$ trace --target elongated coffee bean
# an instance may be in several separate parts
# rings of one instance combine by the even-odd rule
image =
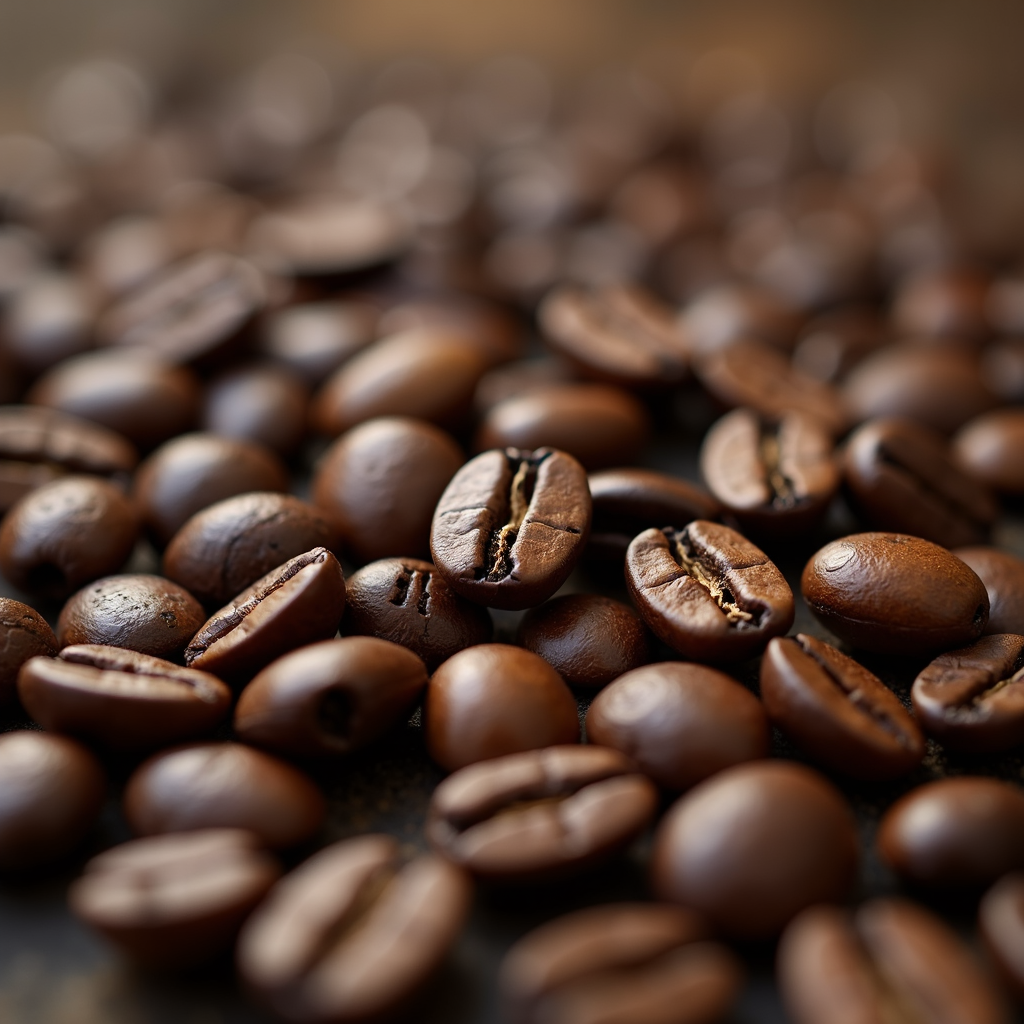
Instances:
[[[16,692],[18,672],[30,658],[56,655],[59,645],[53,632],[43,616],[27,605],[7,597],[0,597],[0,703],[10,700]]]
[[[1024,874],[1016,872],[1003,877],[986,894],[979,905],[978,928],[989,956],[997,968],[1001,977],[1019,1000],[1024,999]]]

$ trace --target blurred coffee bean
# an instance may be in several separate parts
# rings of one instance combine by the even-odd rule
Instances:
[[[953,439],[953,453],[957,462],[975,478],[1000,493],[1015,496],[1024,495],[1024,410],[1004,409],[984,414],[962,426]]]
[[[971,347],[983,341],[990,331],[986,312],[989,284],[980,274],[967,270],[923,274],[912,278],[901,286],[894,296],[891,314],[893,330],[900,339],[932,345],[950,344]]]
[[[161,196],[158,215],[162,232],[174,256],[181,258],[209,250],[239,251],[249,220],[260,210],[259,204],[253,199],[214,182],[192,180],[178,182]]]
[[[84,280],[105,300],[116,298],[132,290],[169,263],[174,255],[166,234],[157,219],[140,216],[125,216],[109,222],[87,239],[80,256],[80,270]]]
[[[956,549],[952,552],[972,569],[982,581],[989,596],[990,612],[984,634],[1011,633],[1024,633],[1024,560],[1004,551],[988,547],[969,547]]]
[[[1004,402],[1021,402],[1024,398],[1024,340],[1011,338],[991,343],[982,352],[980,358],[980,374],[985,387]]]
[[[679,236],[690,235],[711,225],[716,214],[705,176],[698,168],[669,160],[657,160],[635,170],[618,185],[609,199],[609,211],[613,218],[627,225],[652,248],[662,248]]]
[[[688,337],[693,352],[698,355],[709,354],[741,341],[758,340],[785,351],[792,347],[800,324],[800,314],[768,290],[744,285],[730,284],[700,292],[686,305],[680,319],[681,326]]]
[[[882,346],[887,340],[880,318],[869,305],[851,305],[824,313],[808,322],[801,331],[793,351],[793,365],[799,370],[815,379],[834,384],[842,380],[856,364]]]
[[[1021,951],[1024,940],[1024,878],[1020,873],[1014,872],[1003,877],[986,894],[980,904],[978,914],[978,930],[989,957],[997,969],[1001,977],[1018,1001],[1024,999],[1024,964],[1021,960]]]
[[[43,269],[45,248],[42,238],[30,230],[17,225],[7,224],[0,226],[0,305],[6,304],[9,300],[31,282]]]
[[[0,704],[6,703],[15,696],[18,673],[22,665],[33,657],[51,657],[56,655],[59,646],[51,628],[39,613],[27,605],[8,597],[0,597]]]
[[[474,413],[483,418],[494,406],[508,399],[538,392],[548,387],[569,383],[576,379],[576,375],[565,361],[550,355],[511,362],[497,367],[482,375],[475,390],[473,402]]]
[[[54,366],[64,359],[79,354],[92,347],[92,302],[82,282],[75,277],[55,272],[43,272],[35,277],[12,296],[3,312],[3,348],[25,371],[34,376]]]

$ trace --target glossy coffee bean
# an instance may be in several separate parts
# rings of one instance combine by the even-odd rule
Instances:
[[[549,387],[570,383],[577,379],[577,374],[565,360],[551,355],[526,359],[500,365],[490,370],[481,377],[474,392],[473,407],[477,416],[482,418],[493,408],[506,400],[530,394],[535,394]]]
[[[326,810],[322,794],[307,776],[283,761],[239,743],[225,742],[187,745],[160,752],[143,763],[131,776],[124,791],[124,812],[130,826],[138,835],[153,835],[209,828],[241,828],[255,833],[263,843],[274,848],[291,846],[309,840],[320,827]]]
[[[426,667],[417,655],[399,645],[372,637],[349,637],[316,643],[291,652],[264,668],[242,692],[234,715],[235,732],[243,741],[294,757],[347,755],[366,746],[406,721],[428,682]]]
[[[1006,633],[1024,633],[1024,559],[988,546],[956,548],[953,553],[969,566],[981,579],[989,596],[990,611],[985,634]]]
[[[657,831],[651,869],[653,886],[658,897],[679,903],[707,916],[722,932],[739,937],[767,937],[780,931],[797,913],[815,902],[843,901],[856,877],[859,848],[853,816],[841,794],[817,772],[794,763],[767,761],[731,767],[698,785],[671,807]]]
[[[1003,409],[985,414],[965,424],[953,438],[953,453],[959,464],[975,479],[1003,494],[1018,496],[1024,492],[1024,411],[1013,409]]]
[[[426,827],[427,840],[439,853],[478,877],[494,881],[520,881],[558,877],[608,859],[635,839],[653,818],[657,802],[656,789],[622,754],[607,748],[576,746],[550,748],[513,754],[463,768],[437,786],[431,801]]]
[[[34,657],[51,657],[56,655],[59,646],[56,637],[45,619],[36,611],[27,605],[8,597],[0,597],[0,703],[6,703],[15,695],[18,673],[25,662]]]
[[[205,614],[199,602],[182,587],[161,577],[143,574],[108,576],[89,585],[71,597],[62,608],[57,627],[57,635],[61,647],[77,644],[97,644],[118,647],[159,658],[177,659],[205,620]]]
[[[157,544],[163,547],[192,515],[221,500],[252,491],[288,491],[288,475],[286,467],[274,453],[259,444],[202,433],[192,433],[175,438],[158,448],[139,466],[135,479],[134,495],[147,529]]]
[[[905,534],[876,532],[852,535],[826,544],[808,562],[801,577],[801,590],[809,608],[826,628],[852,646],[879,653],[919,656],[970,643],[982,633],[988,620],[988,597],[981,580],[961,561],[939,545]]]
[[[424,854],[403,865],[397,842],[390,836],[369,834],[337,843],[317,853],[279,883],[248,922],[240,936],[236,959],[243,981],[287,1020],[298,1022],[348,1022],[390,1019],[405,1007],[440,966],[460,932],[470,909],[472,889],[464,873],[437,857]]]
[[[919,673],[914,682],[911,693],[915,714],[926,732],[948,749],[977,753],[993,753],[1010,749],[1024,742],[1024,636],[1012,634],[997,634],[982,637],[970,646],[941,654]]]
[[[834,647],[803,633],[793,638],[775,638],[770,642],[760,665],[761,696],[770,719],[821,766],[851,777],[871,780],[897,777],[915,769],[924,755],[924,738],[920,729],[897,698],[874,674]]]
[[[989,283],[983,276],[967,271],[949,271],[918,274],[900,286],[893,300],[892,321],[897,336],[930,345],[945,344],[970,347],[983,341],[989,332],[986,304]]]
[[[431,563],[413,559],[390,558],[373,562],[359,570],[348,579],[346,605],[341,627],[342,633],[376,637],[402,645],[423,659],[428,671],[432,672],[445,660],[465,648],[489,642],[493,634],[493,624],[488,610],[457,595]]]
[[[607,686],[591,703],[585,722],[587,742],[616,749],[628,756],[648,777],[669,790],[684,790],[730,766],[769,756],[770,730],[764,707],[750,691],[719,671],[704,666],[679,662],[664,662],[629,671]]]
[[[426,746],[431,757],[449,772],[481,760],[559,744],[576,743],[579,738],[579,723],[575,699],[557,672],[540,657],[528,651],[502,644],[481,644],[458,653],[442,664],[432,675],[428,689],[424,718]]]
[[[584,908],[539,926],[517,942],[503,959],[498,983],[508,1019],[519,1024],[536,1024],[548,1020],[631,1022],[647,1024],[669,1019],[685,1024],[704,1024],[723,1019],[737,995],[743,973],[740,963],[724,946],[708,941],[708,929],[698,916],[683,908],[656,904],[620,903]]]
[[[320,511],[292,496],[267,492],[250,492],[217,502],[192,516],[173,537],[164,554],[164,575],[184,586],[206,606],[224,605],[284,562],[317,547],[333,549],[337,546],[336,525]]]
[[[8,583],[30,593],[53,599],[64,598],[92,580],[117,572],[130,556],[139,532],[139,517],[134,504],[114,485],[96,477],[69,476],[37,488],[18,501],[9,511],[0,525],[0,569]]]
[[[988,885],[1007,872],[1024,867],[1024,792],[1009,783],[981,776],[958,776],[926,784],[911,791],[890,807],[881,820],[877,838],[878,850],[886,864],[906,881],[925,886],[962,888]]]
[[[683,528],[648,529],[631,541],[626,558],[626,583],[642,619],[657,636],[688,659],[718,663],[740,661],[760,653],[772,637],[788,632],[795,614],[792,592],[779,570],[762,551],[731,528],[699,519]]]
[[[462,596],[489,607],[517,610],[541,603],[563,584],[585,547],[590,528],[591,504],[585,471],[574,458],[561,451],[545,448],[533,451],[510,448],[485,452],[468,462],[455,474],[436,505],[429,543],[434,564],[454,591]]]
[[[428,555],[431,518],[446,486],[465,460],[459,445],[449,434],[425,421],[403,417],[380,417],[361,424],[337,439],[322,457],[313,480],[312,503],[330,512],[337,520],[345,550],[360,564],[392,556],[418,558]]]
[[[906,532],[947,547],[984,542],[1000,511],[990,490],[958,466],[944,437],[909,420],[885,418],[869,421],[854,432],[847,441],[842,461],[847,488],[862,519],[873,528]]]
[[[71,886],[68,897],[71,910],[81,920],[101,934],[128,959],[150,969],[165,970],[189,967],[210,961],[229,948],[241,924],[281,875],[280,865],[262,849],[262,843],[254,834],[238,829],[205,829],[181,834],[140,838],[110,849],[86,863],[83,875]]]
[[[194,635],[185,652],[185,661],[191,667],[211,672],[229,681],[246,680],[277,657],[303,645],[331,638],[336,634],[345,603],[346,589],[342,568],[333,554],[325,548],[318,547],[295,557],[263,576],[205,622]]]
[[[1016,872],[1003,877],[986,893],[979,906],[978,917],[978,930],[989,957],[997,969],[1001,978],[1018,1000],[1024,999],[1024,884],[1024,875]]]
[[[98,761],[86,748],[70,738],[34,731],[16,730],[0,735],[0,776],[3,780],[3,805],[0,811],[0,870],[30,868],[55,861],[72,851],[84,838],[98,817],[106,794],[106,778]]]
[[[65,647],[56,658],[34,658],[23,666],[18,678],[18,693],[26,712],[45,729],[71,735],[114,750],[148,750],[204,735],[226,718],[231,705],[231,693],[223,681],[207,673],[184,668],[163,659],[117,647],[94,644],[78,644]]]

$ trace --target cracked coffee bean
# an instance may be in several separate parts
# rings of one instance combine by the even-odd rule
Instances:
[[[5,703],[15,696],[18,674],[23,664],[33,657],[51,657],[56,655],[59,646],[56,637],[45,619],[36,611],[27,605],[8,597],[0,597],[0,703]]]

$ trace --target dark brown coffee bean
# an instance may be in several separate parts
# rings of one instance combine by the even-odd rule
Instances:
[[[736,409],[715,423],[704,438],[700,454],[701,474],[710,492],[745,530],[768,536],[790,536],[812,530],[823,518],[839,485],[839,473],[831,436],[819,421],[801,412],[788,412],[777,422],[767,422],[750,409]]]
[[[872,527],[906,532],[948,547],[984,541],[999,512],[995,498],[987,488],[957,466],[944,437],[909,420],[883,418],[863,424],[848,438],[843,457],[845,482],[859,513]]]
[[[327,511],[337,520],[346,552],[359,564],[391,556],[419,558],[429,553],[430,528],[434,511],[448,483],[465,461],[458,443],[450,435],[426,421],[403,417],[383,417],[370,420],[348,431],[328,448],[318,465],[312,488],[312,502]]]
[[[423,659],[430,673],[450,657],[465,648],[489,642],[493,634],[493,623],[486,609],[457,595],[431,563],[412,559],[391,558],[374,562],[357,571],[348,579],[346,605],[341,627],[343,633],[377,637],[406,647]]]
[[[910,339],[916,342],[935,345],[947,344],[969,347],[983,341],[990,331],[986,309],[989,283],[985,278],[970,271],[945,271],[917,275],[902,285],[894,296],[892,312],[893,327],[898,337]]]
[[[339,1023],[390,1019],[408,1004],[442,963],[468,916],[473,891],[464,873],[439,858],[425,854],[403,865],[397,841],[386,835],[364,835],[335,844],[319,852],[282,880],[246,925],[239,939],[237,962],[243,981],[286,1019],[302,1024],[329,1020]]]
[[[988,596],[980,579],[959,559],[934,543],[904,534],[876,532],[851,535],[826,544],[808,562],[801,577],[801,590],[809,608],[826,628],[852,646],[879,653],[920,656],[972,642],[983,632],[988,618]]]
[[[995,965],[1001,978],[1019,1002],[1024,999],[1024,959],[1021,954],[1024,949],[1024,875],[1016,872],[1003,877],[986,894],[980,903],[978,915],[978,930],[990,959]]]
[[[436,506],[429,542],[434,564],[457,594],[489,607],[517,610],[537,605],[553,594],[567,578],[587,543],[591,518],[591,504],[585,471],[571,455],[545,447],[535,451],[510,448],[485,452],[464,465],[451,480]]]
[[[982,379],[987,388],[1003,402],[1018,403],[1024,398],[1024,339],[1012,337],[991,343],[985,347],[980,356],[980,370]]]
[[[346,590],[342,568],[333,554],[325,548],[318,547],[293,558],[261,578],[216,613],[198,629],[185,651],[185,661],[191,667],[210,672],[230,681],[246,680],[277,657],[299,647],[335,636],[345,606]]]
[[[239,743],[206,743],[178,747],[156,754],[141,765],[130,778],[124,791],[124,812],[130,826],[140,836],[209,828],[242,828],[253,832],[272,848],[292,846],[310,839],[320,827],[326,811],[323,796],[308,777],[283,761]]]
[[[994,779],[976,776],[963,776],[939,780],[916,788],[892,805],[881,819],[877,839],[878,851],[885,862],[904,880],[926,886],[945,887],[972,887],[990,884],[1007,872],[1024,867],[1024,793],[1011,784]]]
[[[92,347],[90,327],[94,313],[93,302],[81,280],[71,276],[45,270],[36,276],[12,298],[3,313],[3,348],[19,366],[33,376],[45,371],[63,360],[81,353]]]
[[[634,840],[653,818],[657,802],[656,789],[622,754],[607,748],[575,746],[550,748],[513,754],[463,768],[437,786],[432,799],[426,827],[427,840],[442,855],[481,878],[502,881],[521,881],[560,876],[610,858]]]
[[[706,780],[674,804],[658,827],[651,867],[653,887],[658,896],[705,914],[722,932],[739,937],[767,937],[780,931],[796,914],[813,903],[844,900],[857,874],[858,844],[853,816],[841,794],[817,772],[794,763],[767,761],[734,766]]]
[[[872,672],[830,645],[801,633],[794,638],[775,638],[770,642],[760,665],[761,697],[770,718],[821,766],[855,778],[872,780],[894,778],[913,770],[920,763],[924,753],[924,736],[897,697]]]
[[[990,608],[988,623],[984,632],[988,634],[1005,633],[1024,633],[1024,561],[1009,553],[994,548],[981,546],[954,549],[953,553],[968,565],[981,579],[989,596]]]
[[[206,617],[200,603],[182,587],[158,576],[134,574],[108,577],[97,581],[76,593],[65,604],[58,619],[57,634],[61,648],[76,644],[95,644],[119,647],[159,658],[178,659]]]
[[[114,750],[140,750],[153,749],[206,734],[227,716],[231,702],[231,692],[221,680],[207,673],[184,668],[163,659],[112,646],[82,644],[65,647],[55,659],[37,657],[24,665],[18,679],[18,693],[27,712],[45,729],[72,735]]]
[[[337,548],[336,525],[322,512],[292,496],[266,492],[251,492],[220,501],[193,515],[170,541],[164,556],[164,572],[167,577],[181,583],[207,607],[225,604],[284,562],[316,547]]]
[[[811,320],[802,331],[793,352],[793,363],[796,368],[816,379],[834,384],[843,379],[857,363],[882,346],[887,340],[880,318],[870,306],[856,305],[825,313]]]
[[[770,730],[765,710],[757,698],[731,678],[711,668],[695,664],[669,662],[640,667],[621,676],[595,697],[584,720],[588,742],[617,749],[631,758],[641,771],[660,785],[671,790],[685,790],[708,777],[736,764],[769,756]]]
[[[129,558],[139,533],[139,518],[135,506],[116,486],[96,477],[70,476],[45,485],[27,494],[12,507],[0,525],[0,568],[9,583],[27,592],[57,599],[66,597],[90,581],[117,572]]]
[[[243,741],[294,757],[347,755],[366,746],[406,720],[429,681],[425,665],[417,655],[399,645],[372,637],[347,637],[313,644],[291,652],[264,668],[241,693],[235,714],[235,731]]]
[[[59,646],[51,628],[43,617],[31,607],[8,597],[0,597],[0,704],[8,702],[15,694],[18,674],[23,664],[33,657],[51,657],[56,655]]]
[[[529,449],[548,447],[559,449],[575,457],[590,471],[635,462],[651,430],[649,417],[643,405],[629,393],[613,386],[597,384],[566,384],[511,398],[493,407],[482,420],[475,436],[474,445],[476,450],[510,447]]]
[[[622,674],[645,663],[648,656],[647,636],[643,623],[631,607],[611,598],[590,594],[575,594],[555,598],[527,612],[521,621],[517,636],[517,643],[545,659],[569,685],[592,688],[603,686]]]
[[[775,292],[752,286],[729,283],[700,292],[686,307],[681,317],[681,325],[689,336],[694,353],[710,353],[753,338],[786,351],[791,347],[800,323],[799,313],[783,301]]]
[[[551,386],[559,386],[576,380],[576,374],[564,360],[550,355],[537,358],[526,359],[500,365],[484,374],[479,380],[474,394],[473,407],[477,416],[482,418],[494,407],[505,400],[529,394],[535,394]]]
[[[739,990],[744,972],[737,958],[722,945],[707,941],[707,928],[697,916],[683,908],[652,904],[624,903],[585,908],[542,925],[517,942],[502,961],[499,985],[508,1019],[519,1024],[541,1024],[544,1020],[572,1021],[581,1024],[654,1024],[669,1020],[684,1024],[709,1024],[724,1019]]]
[[[1024,449],[1024,411],[1015,409],[1002,409],[981,416],[965,424],[953,439],[953,453],[956,460],[972,477],[1002,494],[1017,496],[1024,494],[1024,459],[1021,454]]]
[[[717,662],[740,661],[760,653],[772,637],[786,633],[793,623],[795,610],[792,592],[780,571],[763,552],[731,528],[699,519],[682,528],[648,529],[632,540],[626,555],[626,583],[642,618],[657,636],[687,658],[698,661]]]
[[[104,852],[87,863],[82,876],[70,887],[68,899],[73,914],[97,931],[130,960],[150,969],[173,970],[208,962],[229,948],[244,920],[282,874],[277,861],[262,850],[258,836],[242,830],[224,828],[137,839]]]
[[[429,684],[424,719],[426,744],[430,756],[449,772],[481,760],[558,744],[575,743],[579,738],[579,723],[575,700],[558,673],[540,657],[528,651],[502,644],[481,644],[454,655],[434,672]]]

